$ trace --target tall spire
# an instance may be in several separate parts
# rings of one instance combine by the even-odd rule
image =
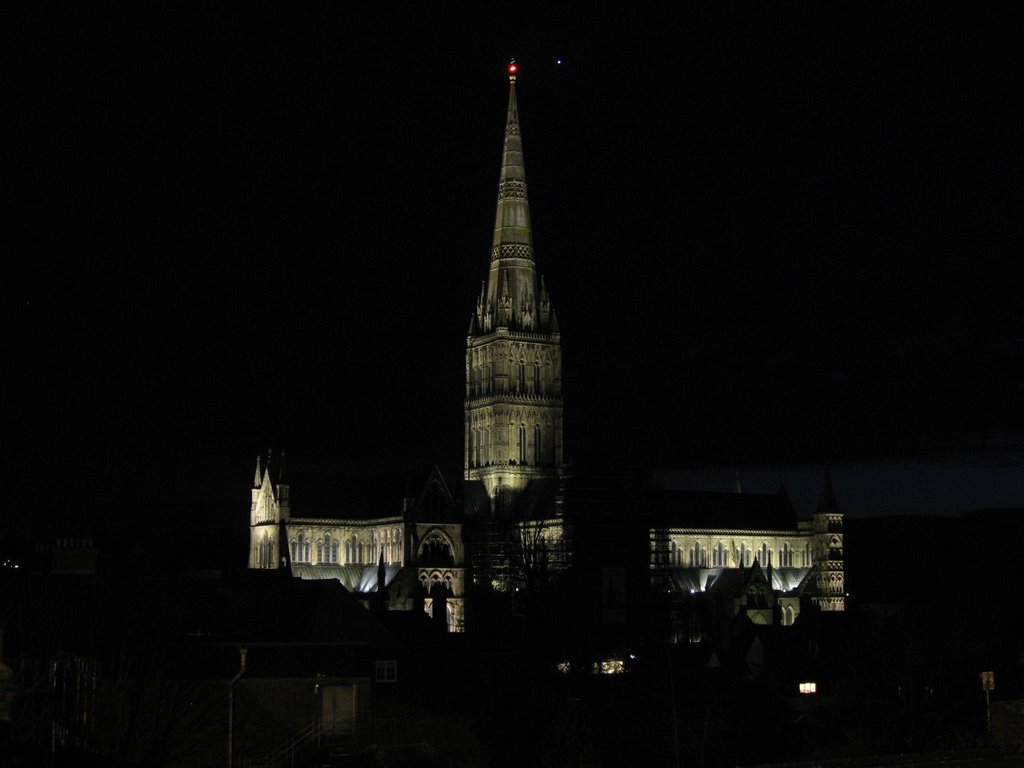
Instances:
[[[500,175],[492,254],[492,260],[511,258],[533,260],[532,240],[522,144],[516,96],[516,75],[518,67],[513,59],[508,68],[510,84],[507,117]]]
[[[531,331],[546,331],[551,319],[546,311],[542,319],[537,305],[539,297],[535,267],[529,206],[516,92],[516,78],[518,67],[514,60],[508,66],[509,96],[499,181],[490,267],[479,323],[482,333],[490,333],[498,327]]]

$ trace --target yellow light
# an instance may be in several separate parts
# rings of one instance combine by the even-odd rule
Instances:
[[[617,659],[607,659],[593,664],[593,674],[622,674],[625,672],[624,661]]]

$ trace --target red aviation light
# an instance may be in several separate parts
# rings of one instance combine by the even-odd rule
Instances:
[[[513,58],[508,65],[507,71],[510,77],[515,77],[518,71],[518,66],[515,60]]]

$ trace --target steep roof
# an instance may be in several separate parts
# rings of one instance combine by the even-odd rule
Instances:
[[[796,530],[798,523],[795,511],[787,495],[781,494],[722,493],[693,491],[662,491],[659,495],[659,525],[670,528],[695,528],[769,530]]]
[[[293,575],[306,581],[335,580],[341,583],[350,593],[371,593],[377,590],[379,565],[347,565],[329,564],[325,565],[293,564],[292,569]],[[385,586],[390,585],[402,567],[395,564],[385,564]]]

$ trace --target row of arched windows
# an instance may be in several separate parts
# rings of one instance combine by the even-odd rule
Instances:
[[[553,431],[538,424],[531,425],[510,423],[510,462],[521,465],[549,465],[554,463]],[[484,466],[497,460],[493,441],[496,430],[486,428],[474,429],[470,431],[470,458],[471,466]]]
[[[539,362],[528,362],[524,357],[517,360],[511,356],[508,361],[509,367],[508,392],[519,394],[545,395],[547,387],[546,382],[550,377],[542,374],[542,370],[551,366],[550,360],[542,366]],[[470,396],[480,396],[491,394],[494,386],[494,363],[475,360],[471,363],[469,384]]]
[[[293,563],[339,564],[371,565],[378,563],[382,554],[385,563],[390,564],[400,563],[402,551],[402,536],[399,528],[392,528],[381,531],[375,531],[369,541],[364,541],[355,534],[341,539],[326,532],[322,539],[318,538],[315,544],[301,531],[289,544]],[[315,550],[315,560],[311,557]]]
[[[801,550],[796,550],[790,543],[785,542],[776,549],[770,548],[766,542],[756,549],[750,549],[742,542],[734,553],[720,540],[710,551],[700,543],[696,542],[686,550],[677,546],[674,541],[669,543],[669,564],[678,567],[710,567],[730,567],[734,561],[737,567],[750,567],[756,557],[761,566],[771,565],[775,567],[810,567],[813,563],[810,543],[806,544]]]

